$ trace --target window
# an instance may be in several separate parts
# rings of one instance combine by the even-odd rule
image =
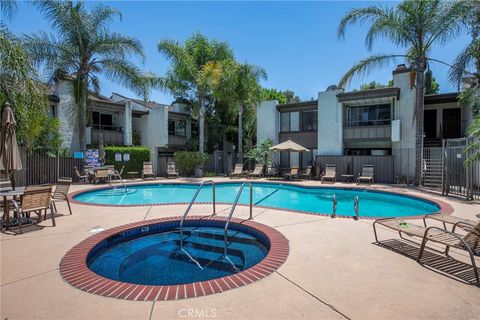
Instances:
[[[300,131],[300,112],[291,112],[290,115],[290,129],[289,131],[293,132]]]
[[[347,121],[346,125],[350,127],[355,126],[366,126],[385,125],[390,124],[391,120],[390,113],[390,104],[385,104],[381,105],[375,105],[363,106],[347,107]]]
[[[186,121],[181,121],[169,120],[168,123],[168,133],[169,135],[182,136],[186,136]]]
[[[302,114],[302,131],[317,131],[317,113],[316,109],[311,111],[303,111]]]
[[[280,154],[280,166],[283,167],[289,167],[290,165],[289,152],[287,151],[281,151]]]
[[[171,135],[175,135],[175,121],[171,120],[169,120],[168,123],[168,134]]]
[[[290,130],[290,113],[288,112],[284,112],[280,113],[280,131],[283,132],[289,132]]]
[[[99,112],[92,112],[92,121],[93,127],[94,129],[107,130],[116,130],[119,128],[114,127],[113,124],[113,116],[110,114],[103,114]]]

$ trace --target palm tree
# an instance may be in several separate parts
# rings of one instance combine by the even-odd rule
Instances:
[[[197,33],[188,39],[182,44],[176,41],[167,39],[160,41],[157,47],[159,51],[165,55],[171,62],[171,66],[165,77],[162,80],[162,86],[170,91],[175,98],[186,101],[198,112],[199,128],[199,152],[203,154],[205,149],[205,111],[207,100],[211,98],[213,89],[219,81],[222,70],[222,62],[233,59],[233,53],[228,43],[214,40],[210,40],[201,34]]]
[[[224,71],[222,74],[222,80],[219,87],[220,95],[226,100],[238,108],[238,162],[242,164],[243,158],[243,115],[246,107],[254,107],[261,99],[262,88],[259,82],[266,79],[267,77],[265,70],[260,67],[246,63],[239,64],[234,61],[224,64]]]
[[[35,1],[35,4],[49,21],[56,34],[49,34],[45,32],[39,32],[25,37],[25,47],[37,63],[42,64],[57,75],[70,75],[74,77],[72,89],[74,97],[74,103],[71,107],[77,121],[79,144],[81,149],[86,149],[86,139],[85,134],[88,91],[91,87],[94,91],[99,92],[99,80],[98,75],[102,75],[112,81],[120,84],[130,89],[136,94],[146,97],[148,89],[154,81],[128,60],[130,56],[145,58],[141,43],[135,39],[109,30],[109,25],[115,16],[121,17],[119,10],[103,5],[98,5],[88,10],[83,1],[74,2],[70,0],[63,2],[52,0]]]
[[[424,94],[425,85],[424,77],[429,61],[439,61],[430,57],[429,53],[433,46],[444,44],[460,33],[462,25],[461,21],[465,15],[466,10],[463,2],[449,2],[437,0],[422,1],[414,0],[404,0],[393,8],[375,5],[364,8],[350,10],[342,19],[338,28],[338,38],[344,38],[347,26],[357,23],[370,25],[365,40],[366,46],[370,50],[378,38],[385,38],[391,40],[393,44],[407,51],[403,54],[377,54],[360,61],[349,70],[340,81],[339,86],[343,88],[354,76],[367,74],[376,69],[395,62],[399,58],[405,59],[415,74],[416,102],[415,116],[416,124],[416,164],[415,168],[416,184],[420,183],[422,158],[423,154]]]

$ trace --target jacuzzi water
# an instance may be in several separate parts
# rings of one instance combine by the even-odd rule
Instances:
[[[354,197],[359,196],[359,216],[364,217],[396,217],[422,215],[433,213],[439,211],[439,206],[432,202],[424,199],[391,193],[352,188],[305,187],[276,183],[254,183],[253,194],[253,205],[265,206],[282,209],[289,209],[315,213],[329,214],[333,212],[332,200],[335,194],[337,201],[337,215],[355,216]],[[81,202],[96,204],[113,205],[131,205],[189,203],[198,187],[194,184],[149,184],[129,186],[129,193],[112,193],[109,189],[90,191],[76,195],[74,199]],[[216,183],[216,202],[232,203],[240,187],[241,183]],[[212,185],[205,185],[197,197],[196,202],[212,202]],[[239,204],[249,204],[249,188],[245,187],[240,198]]]
[[[158,230],[151,226],[131,230],[118,234],[107,241],[103,241],[93,248],[88,257],[87,264],[90,269],[101,276],[114,280],[136,284],[151,285],[162,285],[185,284],[200,281],[204,281],[226,276],[250,268],[262,260],[268,253],[268,240],[257,231],[252,229],[232,224],[228,231],[227,252],[228,260],[224,255],[224,222],[217,225],[195,226],[185,227],[183,235],[184,243],[183,247],[186,253],[180,249],[180,234],[177,227],[171,228],[162,227]]]

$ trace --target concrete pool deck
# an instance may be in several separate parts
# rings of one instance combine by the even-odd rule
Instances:
[[[418,239],[413,239],[417,244],[400,239],[396,232],[381,227],[379,236],[383,245],[374,244],[372,220],[362,219],[356,222],[352,219],[332,218],[264,208],[253,208],[254,221],[273,227],[289,239],[290,253],[286,261],[276,272],[257,282],[218,294],[185,300],[145,302],[107,298],[84,292],[71,286],[59,275],[59,263],[68,250],[100,229],[106,229],[132,222],[179,215],[183,214],[186,205],[127,207],[107,207],[72,204],[73,215],[69,215],[65,204],[58,204],[59,212],[64,215],[57,218],[57,227],[51,227],[51,219],[41,223],[44,228],[18,235],[0,234],[1,264],[0,310],[1,319],[238,319],[408,319],[478,319],[480,312],[480,288],[471,284],[471,268],[463,263],[453,261],[434,251],[429,251],[424,267],[417,263],[413,257],[419,248]],[[480,212],[480,204],[437,195],[414,189],[375,184],[372,188],[428,197],[445,201],[454,208],[454,215],[474,219]],[[211,205],[194,205],[191,215],[207,215],[211,213]],[[248,218],[248,207],[239,206],[234,215],[238,218]],[[452,255],[459,260],[469,263],[464,251],[453,250]],[[217,213],[224,216],[231,206],[218,204]],[[73,185],[72,192],[93,187],[90,185]],[[296,182],[307,185],[320,185],[319,181]],[[176,182],[198,182],[198,179],[177,179]],[[156,182],[171,182],[175,180],[158,180]],[[232,180],[214,178],[218,181]]]

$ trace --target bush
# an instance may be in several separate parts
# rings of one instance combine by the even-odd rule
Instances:
[[[176,152],[174,155],[176,165],[179,170],[180,174],[184,176],[189,176],[194,175],[195,167],[202,166],[206,164],[208,160],[208,155],[202,155],[198,152],[180,151],[182,152]]]
[[[105,152],[106,164],[112,165],[113,164],[116,170],[120,171],[122,166],[125,165],[124,173],[129,172],[141,172],[143,168],[143,162],[150,161],[150,149],[147,147],[139,147],[117,146],[105,146]],[[122,153],[122,161],[115,161],[115,153]],[[123,160],[123,154],[126,153],[130,154],[130,160],[125,162]]]

